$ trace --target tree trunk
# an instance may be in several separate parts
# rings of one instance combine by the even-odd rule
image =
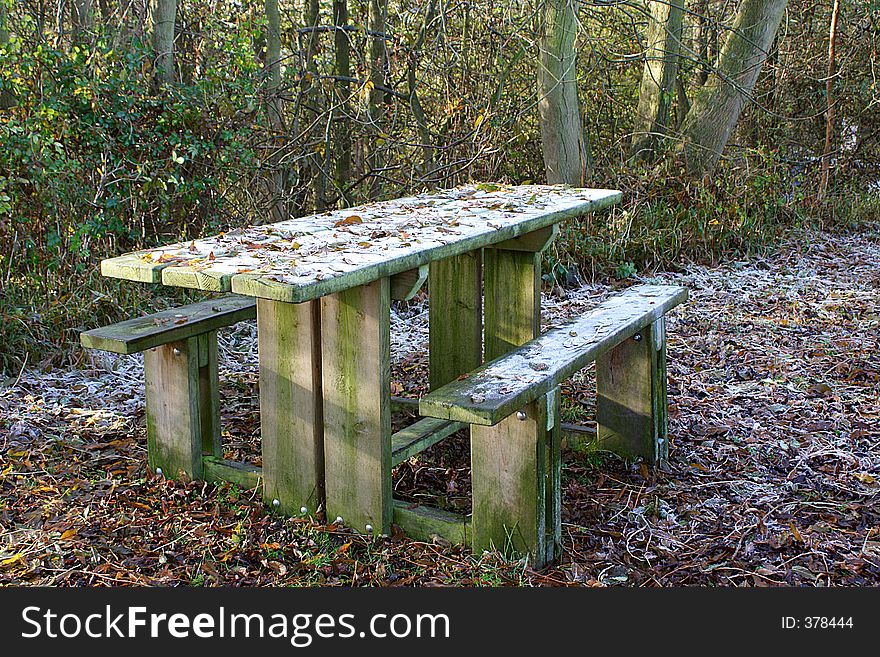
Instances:
[[[73,0],[71,7],[73,29],[72,36],[74,42],[80,42],[84,40],[93,27],[94,4],[94,0]]]
[[[739,118],[746,101],[753,91],[758,76],[774,38],[785,9],[787,0],[741,0],[732,28],[720,52],[716,69],[711,73],[705,85],[698,93],[682,126],[683,144],[682,148],[689,173],[698,176],[710,172],[715,167]]]
[[[275,222],[286,219],[284,195],[284,173],[278,160],[277,153],[281,136],[284,130],[283,107],[279,94],[281,83],[281,21],[279,7],[279,0],[265,0],[265,13],[267,21],[265,66],[266,70],[267,122],[272,139],[268,140],[269,155],[264,160],[268,170],[266,181],[267,191],[270,198],[270,221]]]
[[[417,86],[418,82],[417,78],[418,56],[425,42],[428,29],[436,14],[436,0],[429,0],[424,21],[417,38],[409,54],[407,62],[407,83],[411,109],[417,125],[419,139],[421,143],[422,157],[420,176],[423,181],[427,181],[434,169],[434,149],[427,117],[418,95]]]
[[[647,41],[646,57],[639,92],[639,98],[633,130],[631,154],[634,158],[652,160],[660,140],[667,132],[677,76],[684,13],[682,4],[684,0],[655,0],[650,3],[650,17],[646,33]]]
[[[839,0],[835,0],[833,6],[831,17],[829,32],[828,65],[826,79],[826,125],[825,140],[821,168],[821,178],[819,190],[819,200],[823,199],[827,191],[830,177],[830,164],[834,123],[833,122],[833,84],[836,66],[836,48],[837,28],[840,5]]]
[[[386,74],[388,63],[388,55],[384,36],[386,27],[387,9],[387,0],[369,0],[368,21],[368,28],[373,33],[369,43],[369,68],[370,72],[369,119],[373,137],[367,149],[369,154],[368,162],[371,170],[375,175],[371,178],[370,189],[370,197],[374,199],[382,196],[380,172],[384,165],[381,145],[384,141],[383,120],[383,105],[386,87]]]
[[[170,83],[175,83],[177,79],[174,55],[175,27],[177,8],[177,0],[151,0],[149,23],[151,31],[151,42],[154,55],[154,78],[157,82]]]
[[[338,115],[334,117],[335,149],[335,183],[337,194],[346,205],[345,190],[351,176],[351,131],[352,123],[349,110],[351,69],[351,47],[348,33],[343,29],[348,25],[349,17],[347,0],[334,0],[333,7],[334,23],[337,27],[334,37],[336,73],[337,79],[336,87],[338,97],[335,104],[338,108]]]
[[[9,42],[9,35],[7,23],[7,8],[4,2],[0,2],[0,49],[3,49]],[[7,109],[15,105],[15,98],[12,93],[6,90],[0,90],[0,110]]]
[[[538,84],[538,103],[543,152],[547,182],[553,184],[584,185],[591,163],[578,103],[576,79],[576,52],[574,46],[577,29],[576,0],[545,0],[541,18],[541,29],[539,39]]]

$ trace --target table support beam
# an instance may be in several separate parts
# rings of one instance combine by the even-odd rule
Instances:
[[[430,263],[429,280],[429,324],[430,328],[429,345],[429,383],[432,390],[448,383],[462,374],[470,371],[482,363],[482,259],[480,250],[471,252]]]
[[[389,533],[392,518],[390,376],[390,286],[388,277],[325,297],[322,301],[323,345],[324,432],[327,517],[330,523],[340,516],[346,525],[364,533],[368,524],[377,533]]]
[[[304,506],[311,515],[323,504],[324,461],[321,380],[320,302],[316,301],[294,304],[257,299],[257,314],[259,350],[260,403],[264,497],[269,504],[278,499],[277,509],[289,515],[300,515]]]

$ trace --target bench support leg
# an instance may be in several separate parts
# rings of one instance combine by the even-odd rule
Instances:
[[[327,518],[330,523],[340,516],[345,525],[363,533],[369,525],[376,534],[389,533],[392,517],[390,384],[390,279],[383,279],[322,298],[323,345],[324,436]]]
[[[293,516],[300,515],[304,506],[309,514],[315,513],[323,501],[323,469],[324,465],[321,396],[320,307],[317,301],[294,304],[257,299],[257,311],[260,371],[260,403],[264,497],[270,504],[278,499],[278,510]]]
[[[199,337],[193,337],[147,350],[144,354],[147,424],[148,458],[150,467],[154,470],[161,469],[164,476],[178,479],[182,474],[191,479],[199,479],[202,475],[203,436],[201,431],[202,395],[200,391]]]
[[[667,422],[667,396],[665,338],[665,319],[661,318],[636,335],[626,340],[596,361],[597,391],[597,435],[600,448],[612,451],[626,458],[640,458],[653,465],[668,457]]]
[[[557,559],[561,543],[559,431],[547,430],[548,412],[556,413],[556,393],[552,392],[523,407],[524,418],[517,412],[494,426],[471,425],[473,506],[472,515],[472,537],[474,550],[495,549],[509,556],[531,554],[535,567],[540,567]]]
[[[482,362],[482,252],[478,250],[431,263],[429,270],[429,349],[430,389],[436,389],[454,380],[460,375],[470,371]]]
[[[221,435],[219,409],[219,387],[217,330],[198,335],[200,431],[202,438],[202,454],[217,457],[222,457]]]

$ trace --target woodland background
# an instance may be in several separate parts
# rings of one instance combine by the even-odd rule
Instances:
[[[677,0],[671,2],[631,0],[527,0],[515,3],[491,0],[0,0],[0,370],[13,377],[24,365],[66,365],[84,357],[76,345],[78,331],[121,319],[164,294],[187,294],[103,280],[96,263],[108,255],[256,223],[473,181],[564,182],[625,190],[625,202],[611,214],[571,225],[544,263],[550,285],[611,276],[620,279],[687,260],[714,262],[762,248],[802,224],[851,225],[877,215],[880,172],[880,122],[877,55],[880,3],[875,0]],[[724,102],[709,102],[701,129],[731,134],[708,136],[692,124],[707,89],[727,83],[743,113]],[[734,74],[723,52],[733,36],[753,52]],[[720,160],[700,158],[714,138],[724,149]],[[754,31],[781,18],[775,37]],[[753,87],[736,75],[761,71]]]

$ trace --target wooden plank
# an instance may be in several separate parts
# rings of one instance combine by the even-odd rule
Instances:
[[[213,272],[205,272],[171,264],[161,270],[161,283],[167,286],[181,287],[212,292],[227,292],[231,290],[232,273],[218,275]]]
[[[464,516],[432,507],[420,506],[414,506],[407,502],[393,500],[393,513],[394,521],[410,538],[425,542],[434,542],[437,537],[456,544],[469,544],[471,527],[468,519]]]
[[[507,556],[530,555],[536,566],[543,565],[547,556],[546,535],[547,486],[546,403],[543,398],[526,405],[522,410],[526,418],[520,419],[515,413],[492,427],[471,425],[472,494],[473,498],[472,521],[473,550],[478,553],[484,550],[496,550]]]
[[[419,404],[419,415],[485,425],[495,424],[525,404],[546,393],[619,343],[645,328],[688,297],[684,287],[642,285],[633,287],[610,298],[585,315],[556,329],[547,332],[526,345],[478,368],[466,379],[454,381],[422,397]]]
[[[521,410],[526,416],[513,415],[492,427],[471,426],[471,458],[473,501],[472,533],[474,550],[495,549],[507,555],[530,554],[536,566],[544,565],[547,554],[547,459],[550,454],[547,444],[547,402],[542,399],[526,405]],[[535,338],[539,332],[540,308],[540,253],[485,248],[485,293],[485,350],[487,359],[495,359]]]
[[[204,301],[166,310],[81,333],[80,340],[84,347],[124,354],[135,353],[234,324],[242,320],[252,319],[256,316],[255,301],[249,298],[235,295],[229,295],[221,298]]]
[[[148,350],[144,354],[147,425],[148,458],[150,467],[155,471],[161,470],[164,476],[175,479],[184,476],[190,479],[199,479],[202,475],[202,437],[200,423],[200,405],[198,355],[198,340],[194,336],[186,339]]]
[[[661,456],[660,449],[665,440],[665,412],[666,400],[665,367],[659,367],[658,350],[655,343],[656,332],[664,330],[657,325],[661,320],[644,328],[639,334],[620,343],[596,361],[597,409],[597,435],[599,448],[616,453],[626,458],[641,458],[649,464],[655,464]]]
[[[423,418],[406,428],[391,435],[392,467],[421,452],[466,426],[462,423],[445,421],[432,418]]]
[[[436,262],[431,264],[429,277],[429,382],[431,389],[439,388],[462,374],[470,371],[482,362],[482,256],[479,250]]]
[[[203,454],[217,456],[221,455],[221,434],[219,404],[218,347],[216,330],[198,336],[199,368],[199,393],[200,427]]]
[[[163,262],[160,276],[163,283],[212,290],[230,290],[241,294],[294,303],[303,302],[495,244],[618,203],[622,194],[614,190],[590,190],[551,186],[519,186],[486,193],[472,187],[373,204],[234,231],[216,237],[162,247],[161,255],[172,262]],[[136,257],[120,264],[111,259],[102,268],[109,276],[156,282],[156,264]],[[361,221],[344,224],[354,216]]]
[[[391,293],[391,298],[396,300],[407,301],[414,297],[422,287],[428,278],[429,268],[426,264],[420,267],[405,271],[390,277]]]
[[[484,296],[485,318],[485,359],[492,360],[536,337],[540,330],[540,253],[536,253],[495,249],[484,249],[484,267],[485,289]]]
[[[203,476],[205,480],[213,482],[228,482],[233,483],[244,489],[252,489],[262,485],[262,469],[252,464],[234,461],[212,456],[205,456],[203,460]]]
[[[553,242],[558,237],[559,231],[559,224],[554,224],[494,245],[495,248],[514,251],[522,251],[535,253],[545,251]]]
[[[321,390],[320,315],[319,303],[289,304],[260,299],[257,303],[260,405],[264,499],[272,505],[278,499],[277,509],[289,515],[299,515],[304,506],[309,514],[316,512],[323,502],[323,472],[324,464]]]
[[[102,276],[147,283],[157,284],[161,282],[161,270],[168,264],[153,261],[150,257],[152,251],[139,251],[108,259],[102,260],[100,266]]]
[[[389,534],[392,516],[391,477],[390,364],[390,285],[387,277],[367,285],[322,298],[324,422],[325,470],[327,518],[332,521],[341,516],[345,525],[363,533],[368,525],[377,533]]]

